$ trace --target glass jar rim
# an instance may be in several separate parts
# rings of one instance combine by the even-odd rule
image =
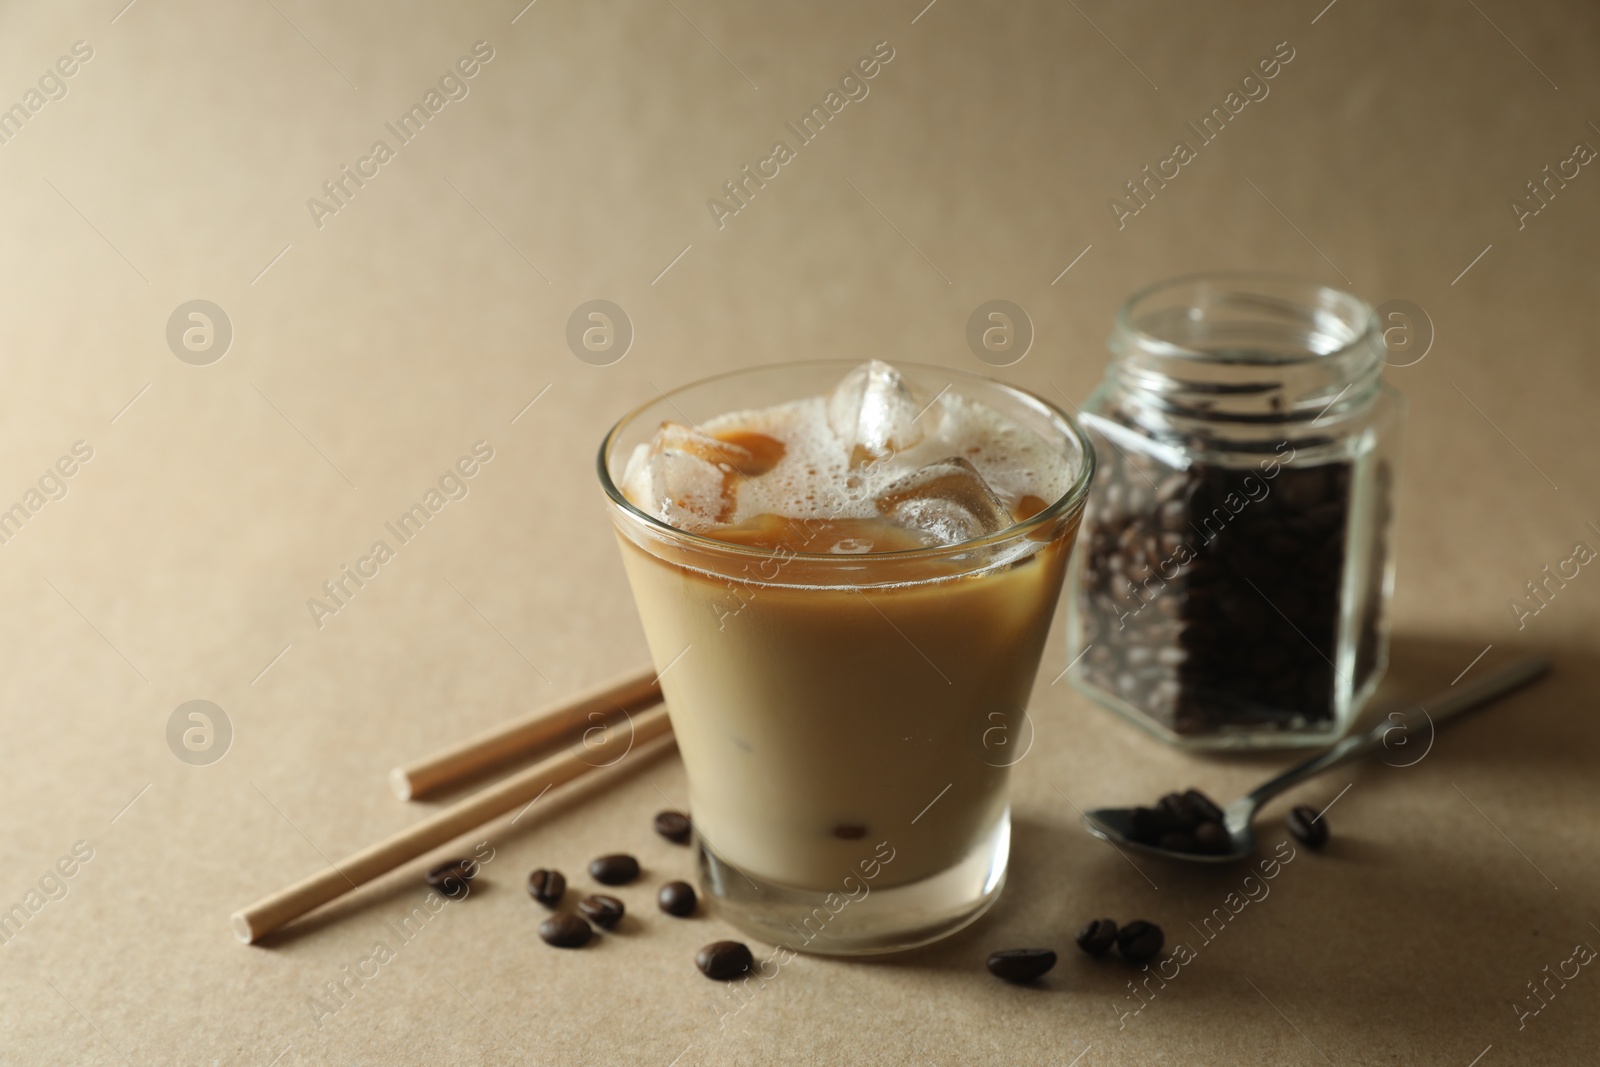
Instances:
[[[1220,359],[1215,352],[1189,346],[1151,332],[1136,324],[1133,312],[1145,301],[1162,293],[1207,283],[1234,283],[1242,293],[1267,297],[1266,288],[1272,286],[1299,286],[1314,296],[1332,296],[1350,312],[1345,323],[1350,332],[1349,338],[1336,348],[1326,351],[1307,351],[1298,355],[1257,361],[1267,365],[1291,365],[1335,358],[1364,343],[1370,345],[1378,324],[1374,308],[1361,297],[1313,278],[1286,272],[1251,270],[1219,270],[1195,272],[1159,280],[1143,287],[1126,298],[1117,310],[1114,321],[1116,332],[1139,342],[1149,351],[1158,351],[1163,356],[1192,359],[1199,363]],[[1301,306],[1312,307],[1314,302],[1306,299]]]
[[[601,485],[612,505],[625,515],[649,529],[688,546],[718,554],[757,559],[784,558],[843,568],[859,568],[864,560],[920,562],[969,553],[1024,538],[1083,506],[1096,468],[1094,447],[1080,425],[1059,407],[1030,390],[971,373],[935,365],[896,361],[894,367],[960,377],[1005,391],[1058,426],[1065,437],[1075,443],[1081,456],[1081,467],[1065,492],[1034,515],[984,537],[943,545],[898,551],[855,554],[811,553],[753,547],[724,541],[673,526],[630,502],[610,474],[609,459],[621,433],[649,409],[696,387],[756,373],[804,367],[837,366],[842,373],[861,365],[859,360],[796,361],[742,368],[690,381],[665,392],[625,413],[607,432],[598,451],[597,467]]]
[[[1119,307],[1108,343],[1112,356],[1106,371],[1105,386],[1121,394],[1138,417],[1180,435],[1220,426],[1255,427],[1254,433],[1285,425],[1308,424],[1330,427],[1360,416],[1381,394],[1385,351],[1376,312],[1360,297],[1311,278],[1286,273],[1238,270],[1195,273],[1158,281],[1134,293]]]

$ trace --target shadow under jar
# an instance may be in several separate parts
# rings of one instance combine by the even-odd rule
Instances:
[[[1117,314],[1106,378],[1083,408],[1082,423],[1101,457],[1074,563],[1069,636],[1078,688],[1173,744],[1193,748],[1322,746],[1340,737],[1380,679],[1387,662],[1387,607],[1392,589],[1392,496],[1404,401],[1381,377],[1385,350],[1376,316],[1360,299],[1311,281],[1259,274],[1213,274],[1161,282],[1131,297]]]

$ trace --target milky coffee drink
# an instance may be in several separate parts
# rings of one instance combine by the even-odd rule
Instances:
[[[1076,528],[1090,460],[1066,418],[1028,394],[950,372],[920,369],[947,388],[917,388],[890,365],[875,361],[850,369],[830,392],[705,415],[693,426],[668,400],[649,437],[614,459],[626,503],[672,531],[618,509],[623,557],[689,777],[689,806],[708,864],[732,869],[730,893],[770,886],[772,895],[823,902],[787,921],[790,943],[816,951],[866,951],[873,936],[857,929],[901,889],[908,927],[879,945],[969,921],[1000,888],[1009,840],[1006,771],[1032,741],[1025,712]]]

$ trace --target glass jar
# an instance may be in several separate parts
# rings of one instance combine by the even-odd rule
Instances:
[[[1116,317],[1105,380],[1084,406],[1082,421],[1101,457],[1074,560],[1069,637],[1075,684],[1097,700],[1181,748],[1324,746],[1340,737],[1382,677],[1387,661],[1388,605],[1392,589],[1392,493],[1405,402],[1381,377],[1385,353],[1379,322],[1365,301],[1315,282],[1272,275],[1230,273],[1190,276],[1160,283],[1130,297]]]

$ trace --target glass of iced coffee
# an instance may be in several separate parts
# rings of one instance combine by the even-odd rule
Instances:
[[[687,774],[704,893],[723,917],[759,939],[812,953],[853,954],[894,951],[938,939],[976,919],[1001,892],[1009,849],[1008,769],[1032,741],[1026,711],[1093,470],[1092,448],[1076,425],[1053,405],[1020,389],[951,370],[876,362],[787,364],[727,374],[667,393],[618,422],[601,447],[599,472]]]

